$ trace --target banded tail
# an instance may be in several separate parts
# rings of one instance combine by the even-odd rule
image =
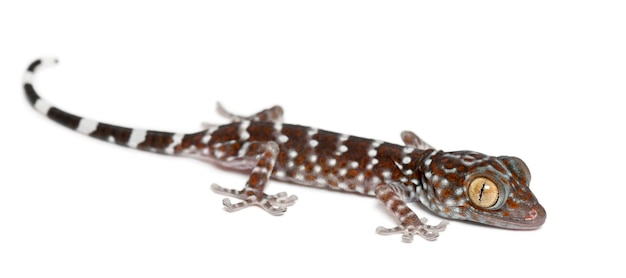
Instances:
[[[168,154],[173,154],[190,153],[196,149],[195,143],[200,141],[206,132],[200,132],[191,134],[187,134],[135,129],[103,123],[78,116],[64,111],[52,105],[48,102],[40,97],[33,87],[33,82],[35,74],[42,66],[54,65],[58,63],[58,60],[53,58],[37,59],[29,65],[24,75],[23,82],[23,86],[27,99],[36,110],[59,124],[86,135],[120,145],[147,151]]]

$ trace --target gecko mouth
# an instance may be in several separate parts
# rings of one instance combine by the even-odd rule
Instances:
[[[489,225],[507,229],[520,230],[531,230],[539,228],[546,221],[546,211],[541,205],[537,204],[529,208],[525,213],[521,213],[516,216],[498,216],[486,214],[482,211],[474,211],[477,216],[477,222],[487,224]]]
[[[529,209],[526,214],[522,217],[516,218],[512,218],[505,221],[503,228],[513,229],[528,230],[536,229],[540,227],[545,222],[546,218],[546,211],[541,205],[537,204]]]

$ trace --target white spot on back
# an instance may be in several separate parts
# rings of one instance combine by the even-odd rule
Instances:
[[[316,147],[317,146],[319,142],[316,140],[313,139],[309,141],[309,145],[312,147]]]
[[[274,125],[274,129],[276,132],[280,132],[282,129],[282,123],[280,122],[275,122]]]
[[[349,190],[348,184],[344,182],[340,182],[339,184],[338,182],[338,187],[344,190]]]
[[[392,175],[390,171],[384,171],[383,173],[382,171],[382,175],[384,178],[388,178],[387,179],[391,177],[391,175]]]
[[[288,157],[293,159],[294,158],[299,154],[294,150],[289,150],[288,155]]]
[[[127,144],[129,147],[136,148],[140,143],[144,142],[147,134],[146,130],[137,129],[133,129]]]
[[[317,173],[321,172],[321,168],[322,170],[321,166],[317,165],[316,164],[313,168],[313,170],[316,174]]]
[[[368,152],[368,156],[373,157],[375,157],[377,154],[377,150],[375,149],[370,149]]]
[[[202,141],[204,144],[208,144],[208,143],[210,140],[212,136],[210,135],[212,134],[208,134],[208,133],[204,135],[202,139]]]
[[[341,176],[345,176],[347,172],[347,169],[343,168],[339,170],[338,174]]]
[[[290,139],[285,135],[280,134],[282,135],[278,136],[278,142],[281,143],[285,143]]]
[[[411,158],[407,156],[406,156],[402,159],[402,163],[405,164],[409,164],[411,162]]]
[[[250,136],[249,132],[247,130],[251,122],[246,120],[241,122],[239,128],[239,136],[240,140],[248,140]]]
[[[327,165],[333,167],[331,166],[335,166],[337,161],[335,160],[337,159],[331,158],[329,160],[328,158]]]
[[[343,153],[348,151],[348,150],[347,146],[343,145],[341,145],[338,150],[339,152]]]
[[[378,185],[381,181],[379,177],[378,176],[374,176],[372,179],[372,183],[376,185]]]
[[[250,135],[247,131],[242,131],[239,135],[240,140],[243,140],[244,141],[249,139]]]
[[[202,139],[202,141],[204,144],[208,144],[212,136],[212,134],[219,128],[216,126],[211,126],[206,132]]]
[[[220,159],[225,156],[226,153],[224,151],[216,150],[215,150],[214,154],[216,158]]]
[[[77,126],[76,131],[80,132],[80,133],[88,135],[90,134],[97,129],[98,124],[99,123],[88,119],[82,118],[79,123],[78,128]]]

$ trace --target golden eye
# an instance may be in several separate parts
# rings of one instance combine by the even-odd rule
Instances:
[[[471,181],[468,188],[469,196],[470,200],[477,206],[483,208],[487,208],[491,207],[497,203],[499,196],[499,190],[496,184],[492,181],[486,178],[482,177],[478,177]]]

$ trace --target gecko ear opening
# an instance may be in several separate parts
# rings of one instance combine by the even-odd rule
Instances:
[[[501,156],[497,158],[499,158],[509,170],[521,180],[524,180],[525,185],[529,185],[531,178],[531,174],[529,169],[525,163],[519,158],[510,156]]]

